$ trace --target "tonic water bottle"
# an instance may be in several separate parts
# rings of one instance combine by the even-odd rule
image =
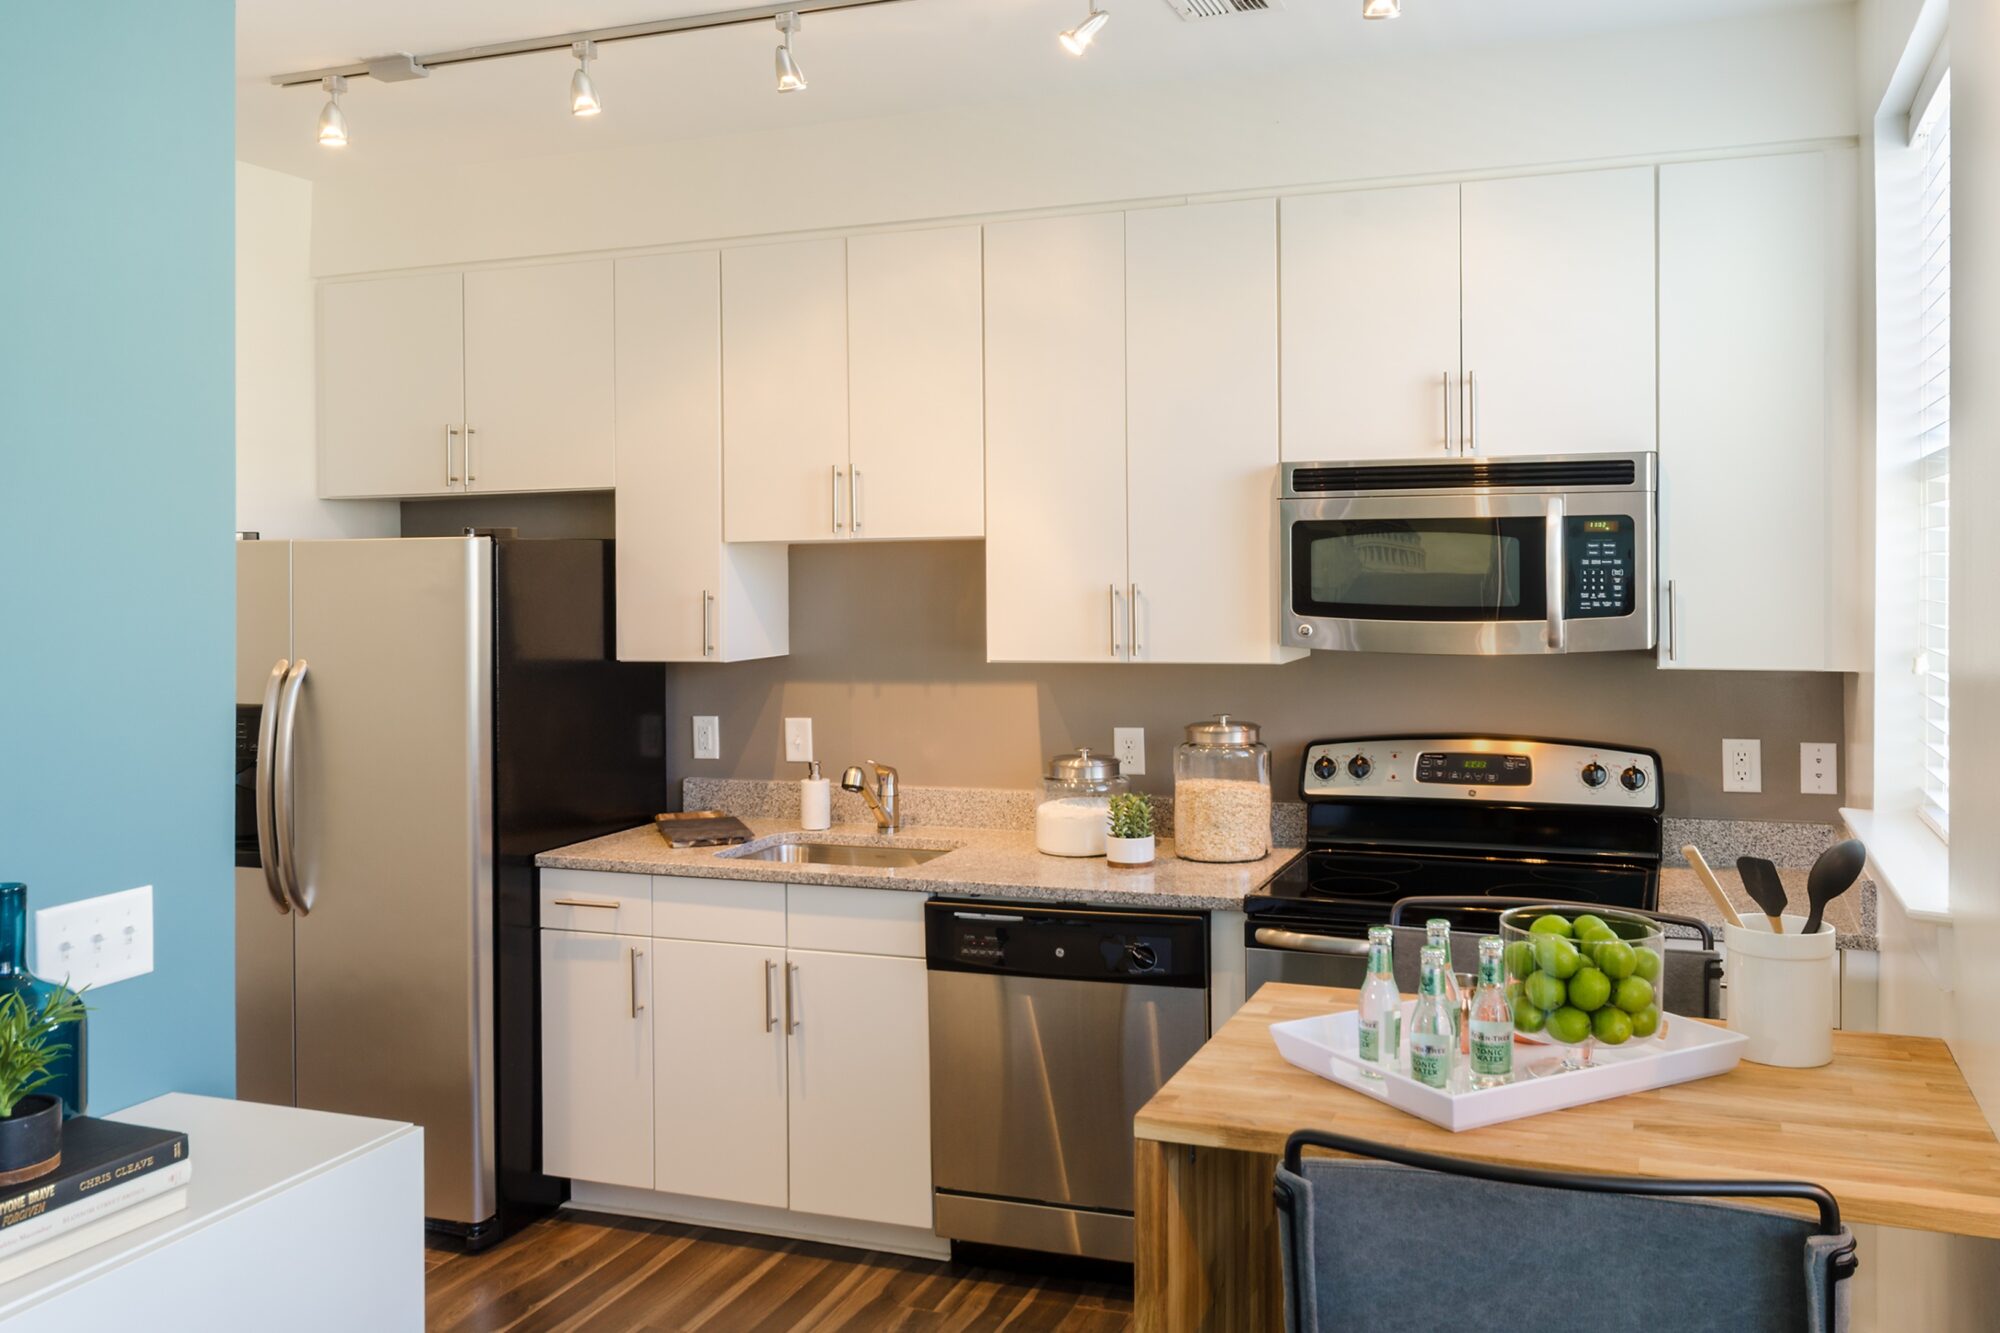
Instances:
[[[1487,936],[1479,940],[1477,980],[1470,1013],[1470,1072],[1474,1088],[1492,1088],[1510,1083],[1513,1071],[1513,1018],[1503,967],[1503,942],[1499,937]]]
[[[1402,997],[1394,978],[1392,957],[1393,931],[1384,925],[1369,928],[1368,973],[1359,997],[1359,1054],[1364,1063],[1364,1075],[1372,1080],[1380,1080],[1380,1070],[1369,1065],[1393,1069],[1397,1065],[1401,1041]]]
[[[1429,1086],[1443,1090],[1450,1085],[1458,1049],[1456,1008],[1449,1003],[1445,989],[1449,976],[1449,955],[1442,949],[1426,945],[1421,954],[1422,965],[1419,997],[1411,1017],[1409,1037],[1411,1076]]]

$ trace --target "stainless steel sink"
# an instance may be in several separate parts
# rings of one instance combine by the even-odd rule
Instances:
[[[888,868],[904,868],[918,866],[947,854],[950,849],[808,842],[780,844],[739,854],[741,859],[798,864],[815,864]]]

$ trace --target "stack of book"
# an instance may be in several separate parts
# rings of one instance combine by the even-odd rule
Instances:
[[[0,1190],[0,1282],[9,1281],[185,1208],[192,1167],[186,1134],[79,1115],[63,1123],[60,1164],[45,1176]]]

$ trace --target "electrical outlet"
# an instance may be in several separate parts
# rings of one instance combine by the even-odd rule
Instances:
[[[1838,794],[1837,743],[1800,743],[1800,792],[1807,794]]]
[[[153,971],[154,942],[152,885],[37,910],[34,970],[38,976],[76,988],[96,988]]]
[[[694,759],[720,759],[719,717],[697,715],[692,718],[693,754]]]
[[[1121,773],[1127,777],[1145,775],[1145,741],[1143,728],[1129,727],[1114,728],[1114,752],[1120,764]]]
[[[1723,744],[1724,771],[1723,791],[1753,793],[1761,791],[1761,741],[1754,739],[1724,739]]]
[[[814,760],[811,718],[786,718],[785,723],[785,756],[787,761],[805,763]]]

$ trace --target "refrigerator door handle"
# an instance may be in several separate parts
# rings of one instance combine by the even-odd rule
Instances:
[[[278,859],[280,882],[293,908],[302,916],[309,914],[312,906],[310,889],[302,888],[298,880],[293,811],[295,764],[294,747],[298,701],[309,669],[305,659],[294,660],[285,676],[277,707],[276,737],[278,752],[274,766],[273,794],[275,839],[280,851]]]
[[[272,782],[274,769],[277,702],[280,688],[290,664],[288,659],[278,659],[266,682],[260,715],[255,776],[256,829],[259,858],[267,888],[277,912],[282,915],[291,913],[291,907],[281,884],[278,862],[278,844],[275,836]]]

